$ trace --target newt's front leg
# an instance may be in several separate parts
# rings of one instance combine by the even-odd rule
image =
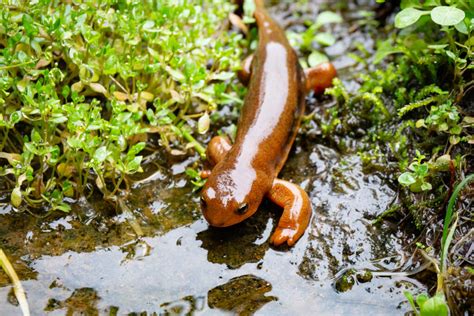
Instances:
[[[292,183],[279,179],[275,179],[271,190],[267,193],[267,197],[273,202],[283,208],[283,213],[280,219],[277,227],[270,240],[271,243],[277,246],[286,242],[289,246],[293,246],[296,242],[303,234],[309,223],[312,213],[311,203],[307,194],[302,188]]]
[[[332,84],[333,79],[337,76],[337,72],[335,68],[332,63],[326,62],[305,70],[306,83],[306,87],[307,91],[314,91],[315,94],[318,95],[322,94],[326,88],[329,88]]]
[[[274,203],[283,208],[283,213],[277,227],[270,240],[270,242],[277,246],[286,242],[289,246],[294,245],[298,239],[302,236],[309,223],[312,213],[312,207],[308,196],[302,188],[292,183],[279,179],[275,179],[271,190],[267,193],[267,197]],[[207,156],[210,163],[213,166],[223,159],[232,146],[228,138],[220,136],[216,136],[211,139],[207,149]],[[201,175],[204,178],[210,174],[211,170],[204,170]]]
[[[211,139],[208,145],[206,152],[207,159],[211,167],[214,167],[217,163],[223,159],[232,146],[230,141],[227,137],[223,136],[216,136]],[[205,179],[209,177],[211,170],[202,170],[201,173],[201,178]]]

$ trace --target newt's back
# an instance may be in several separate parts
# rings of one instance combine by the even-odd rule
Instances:
[[[275,177],[283,166],[296,134],[304,107],[304,75],[298,61],[297,55],[290,45],[283,30],[268,14],[259,1],[256,1],[257,7],[254,15],[257,23],[259,35],[259,42],[253,60],[251,69],[252,73],[249,84],[248,93],[245,99],[239,124],[234,151],[235,158],[245,161],[255,168],[261,168]]]
[[[304,77],[295,52],[290,46],[283,31],[266,12],[260,1],[256,1],[257,8],[254,14],[259,31],[259,42],[253,58],[249,85],[239,122],[235,143],[222,160],[216,164],[202,191],[203,205],[203,212],[207,220],[215,226],[223,227],[235,224],[244,220],[254,214],[264,197],[271,189],[276,177],[286,160],[300,123],[304,102]]]

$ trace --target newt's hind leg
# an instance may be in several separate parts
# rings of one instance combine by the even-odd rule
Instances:
[[[241,64],[241,70],[239,70],[237,74],[239,79],[242,84],[246,85],[249,83],[251,75],[251,68],[254,54],[251,54],[244,59]]]
[[[230,141],[227,137],[223,136],[215,136],[210,141],[206,150],[207,161],[208,161],[211,167],[215,166],[218,162],[222,160],[231,148],[232,146]],[[205,178],[209,177],[211,170],[203,170],[201,173],[201,178]]]
[[[300,187],[292,183],[279,179],[275,179],[271,189],[267,196],[271,201],[283,208],[283,213],[280,219],[277,227],[270,240],[271,243],[277,246],[286,243],[292,247],[303,234],[309,223],[312,213],[312,207],[307,193]]]
[[[318,65],[309,69],[305,69],[306,83],[306,89],[309,93],[309,91],[313,90],[315,94],[319,94],[323,93],[326,88],[332,86],[332,80],[336,77],[337,73],[335,67],[330,62],[326,62]]]

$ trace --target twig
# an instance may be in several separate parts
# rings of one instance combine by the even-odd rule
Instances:
[[[24,316],[30,316],[29,306],[26,297],[25,292],[17,275],[13,267],[8,259],[2,249],[0,249],[0,265],[12,281],[14,288],[14,293],[19,303],[21,309]]]
[[[30,61],[21,63],[7,66],[0,66],[0,71],[2,70],[6,70],[19,67],[27,65],[31,63],[36,63],[37,61],[32,60]]]

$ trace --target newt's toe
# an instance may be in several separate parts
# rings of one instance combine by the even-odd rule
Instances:
[[[299,233],[297,229],[289,228],[283,228],[277,227],[277,228],[271,237],[270,242],[271,243],[276,246],[279,246],[285,243],[289,246],[293,246],[302,234],[303,233]]]

